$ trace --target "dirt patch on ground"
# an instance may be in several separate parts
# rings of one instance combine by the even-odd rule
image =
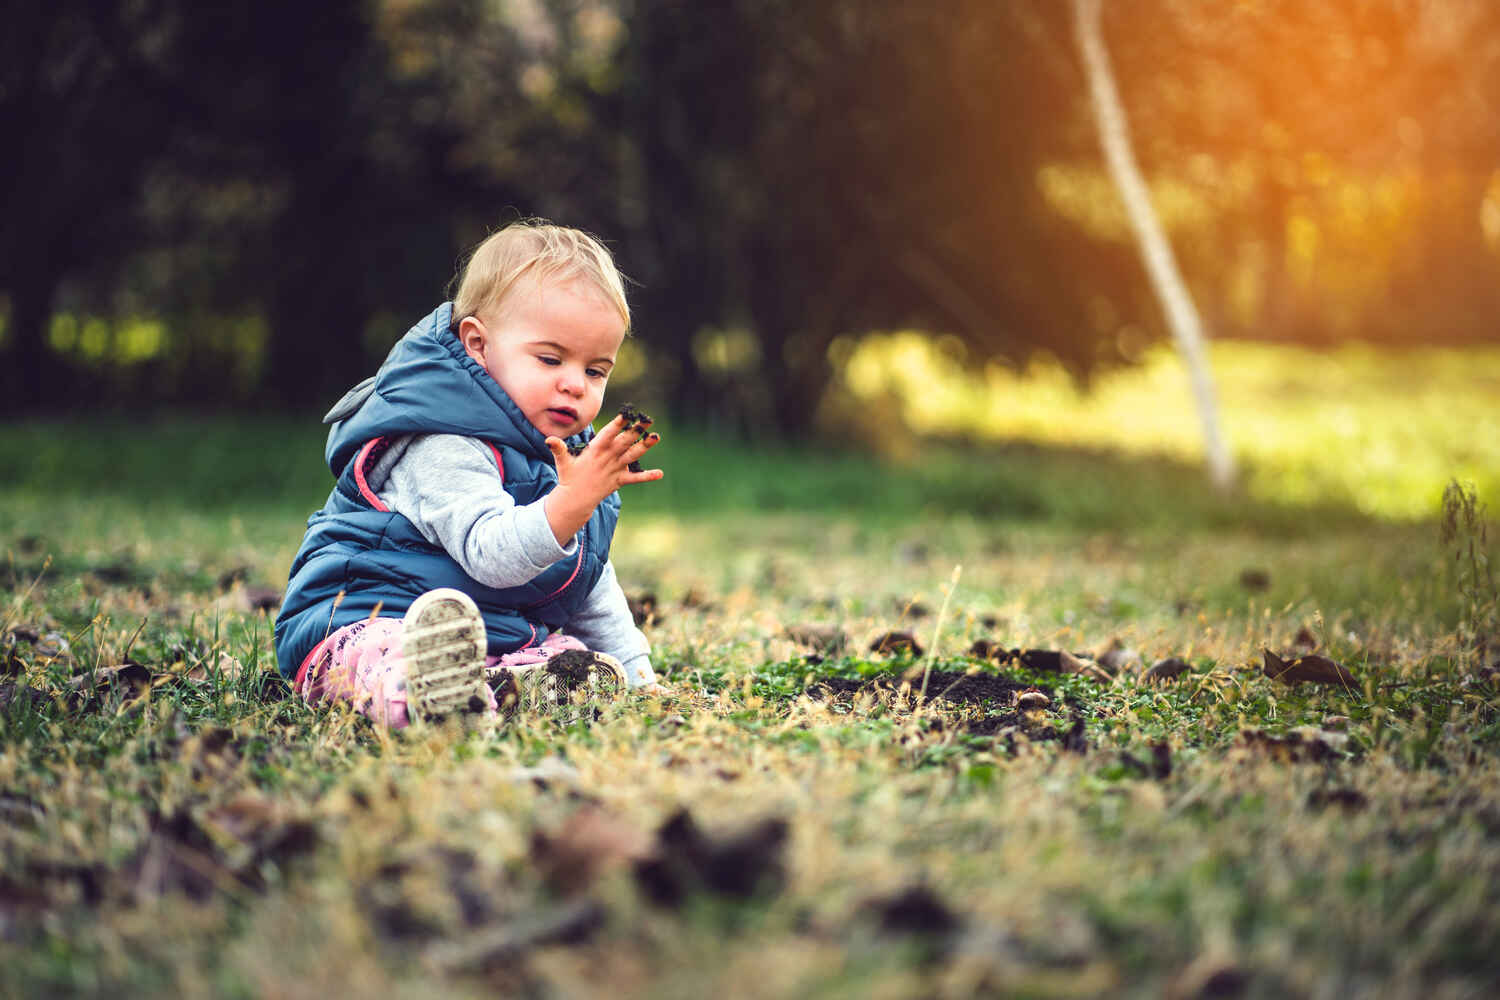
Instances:
[[[929,700],[942,700],[953,704],[998,707],[1013,707],[1020,692],[1041,691],[1051,699],[1053,693],[1049,688],[997,675],[981,673],[971,675],[960,672],[934,670],[928,674],[926,692]],[[922,676],[919,670],[912,678],[900,673],[879,674],[860,679],[830,678],[820,679],[809,687],[809,691],[816,694],[823,690],[836,697],[851,695],[864,691],[878,692],[898,690],[903,683],[909,684],[914,695],[922,689]]]
[[[1018,732],[1033,742],[1055,740],[1071,751],[1085,752],[1088,746],[1081,717],[1076,706],[1067,706],[1054,696],[1052,689],[1003,676],[983,673],[976,674],[948,671],[931,671],[927,683],[927,699],[968,709],[961,718],[949,723],[967,733],[982,736],[1006,734],[1009,740]],[[809,686],[809,694],[847,700],[861,692],[879,693],[898,690],[903,683],[909,684],[913,695],[921,689],[921,675],[919,671],[914,678],[900,673],[880,674],[861,679],[823,678]],[[1029,693],[1039,693],[1045,696],[1046,708],[1026,707],[1016,702]]]

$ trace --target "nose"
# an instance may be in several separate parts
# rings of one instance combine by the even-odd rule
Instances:
[[[581,373],[564,366],[558,375],[558,389],[565,394],[576,396],[582,395],[584,388],[584,380]]]

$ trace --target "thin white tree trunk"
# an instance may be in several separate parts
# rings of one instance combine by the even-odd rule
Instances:
[[[1170,331],[1188,370],[1204,433],[1206,455],[1214,485],[1225,492],[1233,487],[1236,476],[1234,463],[1221,434],[1214,387],[1200,317],[1182,278],[1170,244],[1161,227],[1133,153],[1128,128],[1103,39],[1100,0],[1073,0],[1076,35],[1088,78],[1095,117],[1108,168],[1123,201],[1153,287],[1164,308]]]

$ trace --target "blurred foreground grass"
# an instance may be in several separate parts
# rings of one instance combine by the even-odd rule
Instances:
[[[1211,495],[1198,468],[1145,447],[1107,451],[1112,421],[1073,412],[1068,441],[924,445],[884,462],[845,452],[746,448],[667,426],[659,455],[667,480],[629,495],[614,557],[629,594],[652,599],[646,629],[672,696],[606,705],[595,718],[529,713],[491,734],[428,727],[393,736],[343,712],[308,709],[274,676],[264,593],[281,587],[305,517],[328,490],[316,425],[265,418],[19,424],[0,429],[0,702],[0,994],[360,995],[885,996],[1476,996],[1500,979],[1500,706],[1490,662],[1500,648],[1495,594],[1452,557],[1477,531],[1441,542],[1435,520],[1444,477],[1491,447],[1451,420],[1389,444],[1429,471],[1400,481],[1401,503],[1363,503],[1391,482],[1336,449],[1306,493],[1261,490],[1229,502]],[[1008,647],[1134,654],[1111,679],[1044,673],[971,655],[979,638]],[[1347,666],[1355,684],[1287,686],[1260,672],[1261,652],[1312,648]],[[1483,374],[1474,361],[1447,380],[1455,411],[1482,422]],[[923,654],[877,655],[869,643],[888,629],[909,630]],[[1360,426],[1396,427],[1373,393],[1358,391]],[[1184,663],[1175,681],[1152,683],[1144,669],[1168,656]],[[1286,436],[1327,441],[1321,416]],[[1281,475],[1290,483],[1311,453],[1292,450]],[[1494,470],[1474,469],[1485,498]]]

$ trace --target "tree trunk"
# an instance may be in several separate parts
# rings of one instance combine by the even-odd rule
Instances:
[[[1152,285],[1163,307],[1174,341],[1189,371],[1204,434],[1206,454],[1213,482],[1222,492],[1232,489],[1236,476],[1234,461],[1222,439],[1212,376],[1208,363],[1201,321],[1153,207],[1133,153],[1128,128],[1103,39],[1100,0],[1073,0],[1076,35],[1088,78],[1096,122],[1111,177],[1123,201]]]
[[[64,361],[52,357],[48,344],[48,331],[57,281],[56,276],[46,267],[17,267],[12,284],[8,334],[10,343],[5,354],[4,399],[0,401],[0,411],[15,414],[31,413],[38,409],[58,409],[69,401],[61,399],[59,369]]]

